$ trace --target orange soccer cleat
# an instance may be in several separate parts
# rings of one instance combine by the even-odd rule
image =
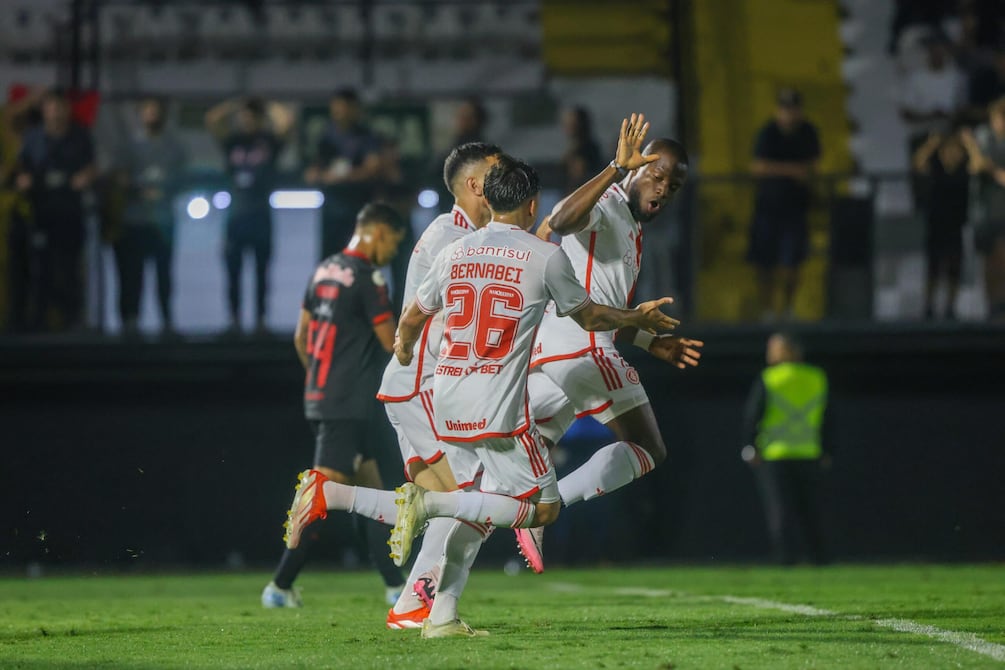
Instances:
[[[323,484],[329,479],[319,471],[311,469],[299,474],[295,495],[287,516],[287,520],[284,525],[286,530],[284,538],[287,548],[292,549],[296,548],[299,544],[303,530],[311,523],[327,517],[327,507],[323,491]]]
[[[393,608],[389,609],[386,621],[386,625],[388,629],[396,630],[407,629],[417,629],[422,628],[424,622],[428,617],[430,613],[430,607],[423,605],[411,611],[400,614],[395,613]]]

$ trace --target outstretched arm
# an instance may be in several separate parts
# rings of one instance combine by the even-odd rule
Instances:
[[[228,131],[227,122],[231,115],[235,113],[239,107],[240,103],[239,99],[230,99],[217,104],[210,109],[205,113],[204,121],[207,128],[215,137],[219,139],[224,137]]]
[[[661,305],[673,303],[672,298],[666,297],[642,303],[629,311],[595,303],[588,299],[584,306],[570,315],[585,331],[608,331],[627,326],[631,326],[650,333],[672,330],[680,322],[659,311]]]
[[[590,212],[603,194],[612,184],[621,178],[618,169],[609,164],[603,170],[556,205],[552,212],[549,223],[551,230],[560,235],[569,235],[583,230],[589,223]],[[623,119],[614,164],[626,170],[634,170],[658,159],[658,153],[643,157],[641,147],[649,127],[642,114],[633,113],[629,119]]]

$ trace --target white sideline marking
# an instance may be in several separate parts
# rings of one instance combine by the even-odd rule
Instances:
[[[988,656],[997,661],[1005,661],[1005,645],[988,642],[972,633],[945,630],[934,626],[922,624],[908,620],[896,619],[872,620],[875,625],[892,629],[896,631],[921,635],[945,642]]]
[[[870,619],[857,615],[844,615],[839,612],[800,604],[794,604],[757,598],[726,595],[718,596],[714,595],[704,596],[681,591],[632,587],[604,589],[616,595],[648,597],[656,598],[673,596],[686,598],[690,600],[711,600],[814,617],[836,617],[846,620],[856,620],[869,621],[877,626],[905,633],[915,634],[948,643],[991,658],[997,661],[1005,661],[1005,645],[989,642],[972,633],[946,630],[934,626],[903,619]],[[557,582],[548,585],[552,590],[569,593],[586,591],[582,585],[571,583]]]
[[[763,609],[771,609],[808,616],[818,617],[821,616],[839,616],[839,613],[831,610],[816,608],[808,605],[792,604],[785,603],[756,598],[731,596],[727,595],[717,597],[717,599],[733,604],[747,605]]]

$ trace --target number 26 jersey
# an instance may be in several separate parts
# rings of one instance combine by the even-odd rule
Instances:
[[[562,249],[517,227],[495,222],[452,243],[438,255],[415,297],[418,308],[430,315],[444,309],[444,335],[434,375],[433,412],[437,437],[448,441],[463,442],[518,435],[531,427],[526,387],[531,350],[548,301],[554,300],[557,313],[563,317],[587,306],[589,299],[584,288],[577,281],[570,261]]]

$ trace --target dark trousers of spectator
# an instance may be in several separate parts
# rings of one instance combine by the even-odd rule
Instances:
[[[25,332],[36,319],[33,308],[37,301],[37,263],[31,248],[31,228],[29,222],[19,217],[13,217],[8,232],[8,285],[10,310],[9,327],[12,332]]]
[[[245,251],[249,250],[254,253],[255,281],[256,319],[260,325],[264,321],[268,288],[268,271],[272,253],[272,233],[271,210],[265,209],[260,211],[243,212],[235,216],[228,222],[224,255],[228,280],[228,301],[233,325],[239,324],[241,311],[241,278]]]
[[[816,460],[779,460],[762,462],[755,470],[758,485],[764,504],[774,560],[786,565],[795,563],[798,555],[798,544],[801,537],[810,560],[817,564],[827,563],[819,526],[819,509],[820,463]]]
[[[154,260],[157,277],[157,290],[163,326],[169,329],[172,325],[171,299],[173,283],[172,265],[173,253],[173,231],[153,225],[126,225],[115,247],[115,251],[119,280],[119,309],[121,318],[124,324],[134,323],[139,315],[140,302],[143,290],[144,270],[147,259]]]

